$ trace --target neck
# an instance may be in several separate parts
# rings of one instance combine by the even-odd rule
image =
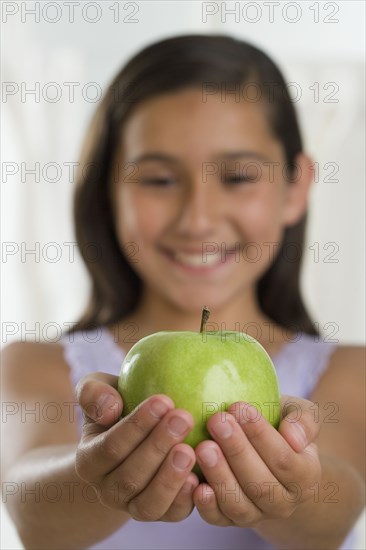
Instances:
[[[265,342],[277,339],[278,328],[260,309],[254,291],[248,292],[232,302],[213,309],[207,304],[202,303],[199,309],[180,309],[170,302],[162,300],[159,296],[146,290],[139,305],[131,315],[120,323],[133,322],[138,328],[138,338],[155,332],[168,330],[175,331],[199,331],[202,309],[206,305],[211,311],[206,330],[232,330],[246,332],[261,342]]]

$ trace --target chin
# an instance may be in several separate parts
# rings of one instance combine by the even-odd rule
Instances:
[[[232,296],[224,296],[216,289],[211,291],[193,292],[185,292],[179,291],[169,298],[169,301],[175,305],[182,313],[193,314],[197,314],[198,318],[200,319],[203,306],[209,307],[211,311],[218,311],[228,304],[232,300]]]

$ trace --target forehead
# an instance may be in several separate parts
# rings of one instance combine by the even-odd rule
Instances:
[[[162,151],[185,157],[201,159],[216,153],[230,152],[234,149],[266,150],[269,154],[278,154],[282,147],[272,133],[266,115],[266,110],[261,102],[251,103],[243,101],[235,101],[235,97],[222,97],[220,93],[203,97],[200,89],[189,88],[177,92],[156,96],[136,106],[125,123],[122,139],[124,154],[126,158],[130,159],[147,151]]]

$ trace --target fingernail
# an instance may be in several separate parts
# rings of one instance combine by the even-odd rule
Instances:
[[[165,402],[160,400],[155,400],[151,403],[150,408],[150,413],[155,417],[160,419],[161,418],[168,412],[169,408]]]
[[[232,434],[233,433],[233,429],[231,425],[231,423],[225,416],[222,421],[218,422],[212,428],[213,434],[219,438],[224,439],[225,439],[229,438]]]
[[[186,421],[182,418],[177,416],[174,416],[169,420],[168,425],[168,429],[171,434],[175,436],[179,436],[184,434],[188,429],[188,425]]]
[[[98,398],[97,403],[97,410],[95,415],[94,420],[98,420],[101,419],[103,415],[108,409],[112,409],[116,402],[114,397],[110,394],[105,394]]]
[[[180,470],[184,470],[188,467],[192,460],[190,456],[180,451],[178,451],[174,453],[173,458],[173,463],[176,468]]]
[[[212,467],[216,465],[218,461],[218,456],[216,450],[210,447],[204,449],[199,452],[199,457],[202,462],[205,466]]]
[[[294,434],[298,442],[305,448],[307,444],[307,440],[306,435],[304,429],[301,424],[302,423],[296,422],[294,423],[293,424]]]
[[[239,423],[243,423],[256,422],[261,418],[261,414],[260,411],[253,406],[248,404],[246,404],[240,409]]]

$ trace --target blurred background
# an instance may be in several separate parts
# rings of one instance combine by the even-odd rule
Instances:
[[[365,174],[364,83],[365,5],[364,1],[318,2],[239,2],[157,1],[123,2],[2,2],[2,225],[2,346],[16,339],[57,341],[65,330],[78,319],[88,293],[88,282],[76,248],[71,218],[71,209],[74,175],[82,141],[92,114],[115,73],[130,57],[148,44],[167,37],[186,33],[228,34],[249,41],[265,50],[281,67],[290,86],[303,130],[305,146],[316,164],[316,179],[312,192],[302,284],[308,306],[325,337],[346,344],[363,344],[365,332]],[[2,505],[1,549],[23,548]],[[365,516],[359,520],[358,549],[365,548]]]

